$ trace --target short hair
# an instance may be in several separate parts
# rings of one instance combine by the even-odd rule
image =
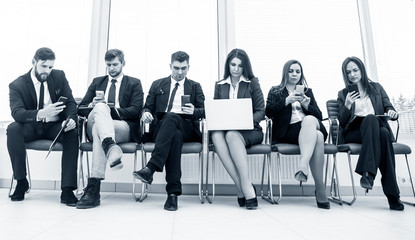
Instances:
[[[107,51],[105,55],[105,61],[110,61],[118,57],[119,60],[122,64],[124,61],[124,54],[121,50],[117,49],[111,49]]]
[[[185,61],[189,64],[189,56],[186,52],[180,51],[176,51],[178,52],[173,53],[171,57],[171,63],[174,63],[172,62],[177,61],[181,63]]]
[[[240,59],[242,63],[243,69],[242,75],[247,79],[250,80],[253,78],[255,78],[250,61],[250,60],[247,54],[244,50],[235,48],[227,55],[227,58],[225,64],[224,70],[224,74],[223,79],[227,79],[230,75],[229,65],[232,59],[236,58]]]
[[[41,47],[43,48],[39,48],[35,53],[34,57],[35,61],[43,60],[41,61],[51,60],[55,60],[55,54],[51,49],[46,47]]]
[[[277,86],[278,89],[281,90],[286,87],[287,83],[289,79],[289,72],[291,65],[296,64],[298,64],[300,67],[301,71],[301,75],[300,79],[297,84],[298,85],[303,85],[308,88],[308,84],[307,84],[301,63],[297,60],[295,60],[294,59],[286,62],[284,65],[282,73],[282,79],[280,85]]]
[[[367,86],[369,86],[369,82],[371,82],[372,81],[368,78],[366,69],[364,63],[358,58],[354,56],[350,56],[352,57],[348,57],[343,61],[342,68],[343,79],[346,87],[351,84],[353,83],[349,81],[349,80],[347,72],[347,64],[351,62],[354,62],[358,67],[361,73],[361,79],[362,85],[365,90],[366,91],[371,92],[371,89]]]

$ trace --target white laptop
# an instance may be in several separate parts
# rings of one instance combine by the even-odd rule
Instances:
[[[227,99],[205,100],[205,111],[207,126],[207,130],[252,130],[254,126],[253,125],[253,121],[252,102],[251,98],[244,98],[240,99]]]

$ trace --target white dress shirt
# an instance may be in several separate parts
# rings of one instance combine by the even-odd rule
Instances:
[[[112,78],[109,74],[108,77],[108,83],[105,92],[105,100],[108,101],[108,96],[110,87],[112,83],[111,81],[112,79],[116,79],[117,81],[115,84],[116,88],[115,95],[115,106],[116,108],[120,108],[119,101],[119,94],[121,83],[123,78],[123,74],[121,74],[116,78]]]
[[[181,81],[177,81],[172,78],[171,79],[171,83],[169,97],[166,108],[166,112],[167,110],[168,104],[170,101],[170,97],[171,99],[172,92],[177,82],[179,85],[175,94],[174,101],[173,99],[172,107],[170,112],[180,113],[184,113],[182,111],[181,100],[181,96],[184,95],[184,82],[187,80],[185,79]]]

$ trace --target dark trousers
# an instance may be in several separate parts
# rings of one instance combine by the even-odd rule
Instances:
[[[181,186],[181,153],[183,142],[200,142],[201,136],[200,131],[194,127],[190,121],[186,120],[174,113],[168,113],[155,125],[153,139],[156,144],[149,162],[158,168],[155,170],[161,172],[165,165],[167,187],[166,188],[167,194],[173,194],[181,195],[182,191]]]
[[[40,122],[34,123],[26,123],[12,122],[7,129],[7,145],[13,169],[13,175],[16,180],[21,180],[26,178],[26,164],[25,159],[26,157],[25,142],[28,142],[41,139],[48,139],[53,140],[58,133],[61,127],[61,122],[54,122],[44,123]],[[64,134],[57,140],[63,145],[63,149],[61,165],[61,188],[68,187],[72,188],[73,190],[77,188],[77,171],[78,149],[79,144],[78,139],[77,129],[62,133]]]
[[[374,176],[376,176],[378,167],[382,175],[381,181],[384,193],[390,195],[399,197],[399,188],[396,180],[395,165],[395,159],[394,150],[392,144],[392,137],[390,131],[380,119],[373,115],[368,115],[363,120],[359,128],[351,129],[349,131],[345,131],[345,142],[350,143],[362,143],[362,147],[356,167],[355,172],[361,175],[368,172]]]

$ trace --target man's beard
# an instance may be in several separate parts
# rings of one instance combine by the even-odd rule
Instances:
[[[46,73],[39,74],[37,70],[35,68],[35,75],[37,79],[41,82],[47,81],[46,80],[49,75],[50,74]]]

